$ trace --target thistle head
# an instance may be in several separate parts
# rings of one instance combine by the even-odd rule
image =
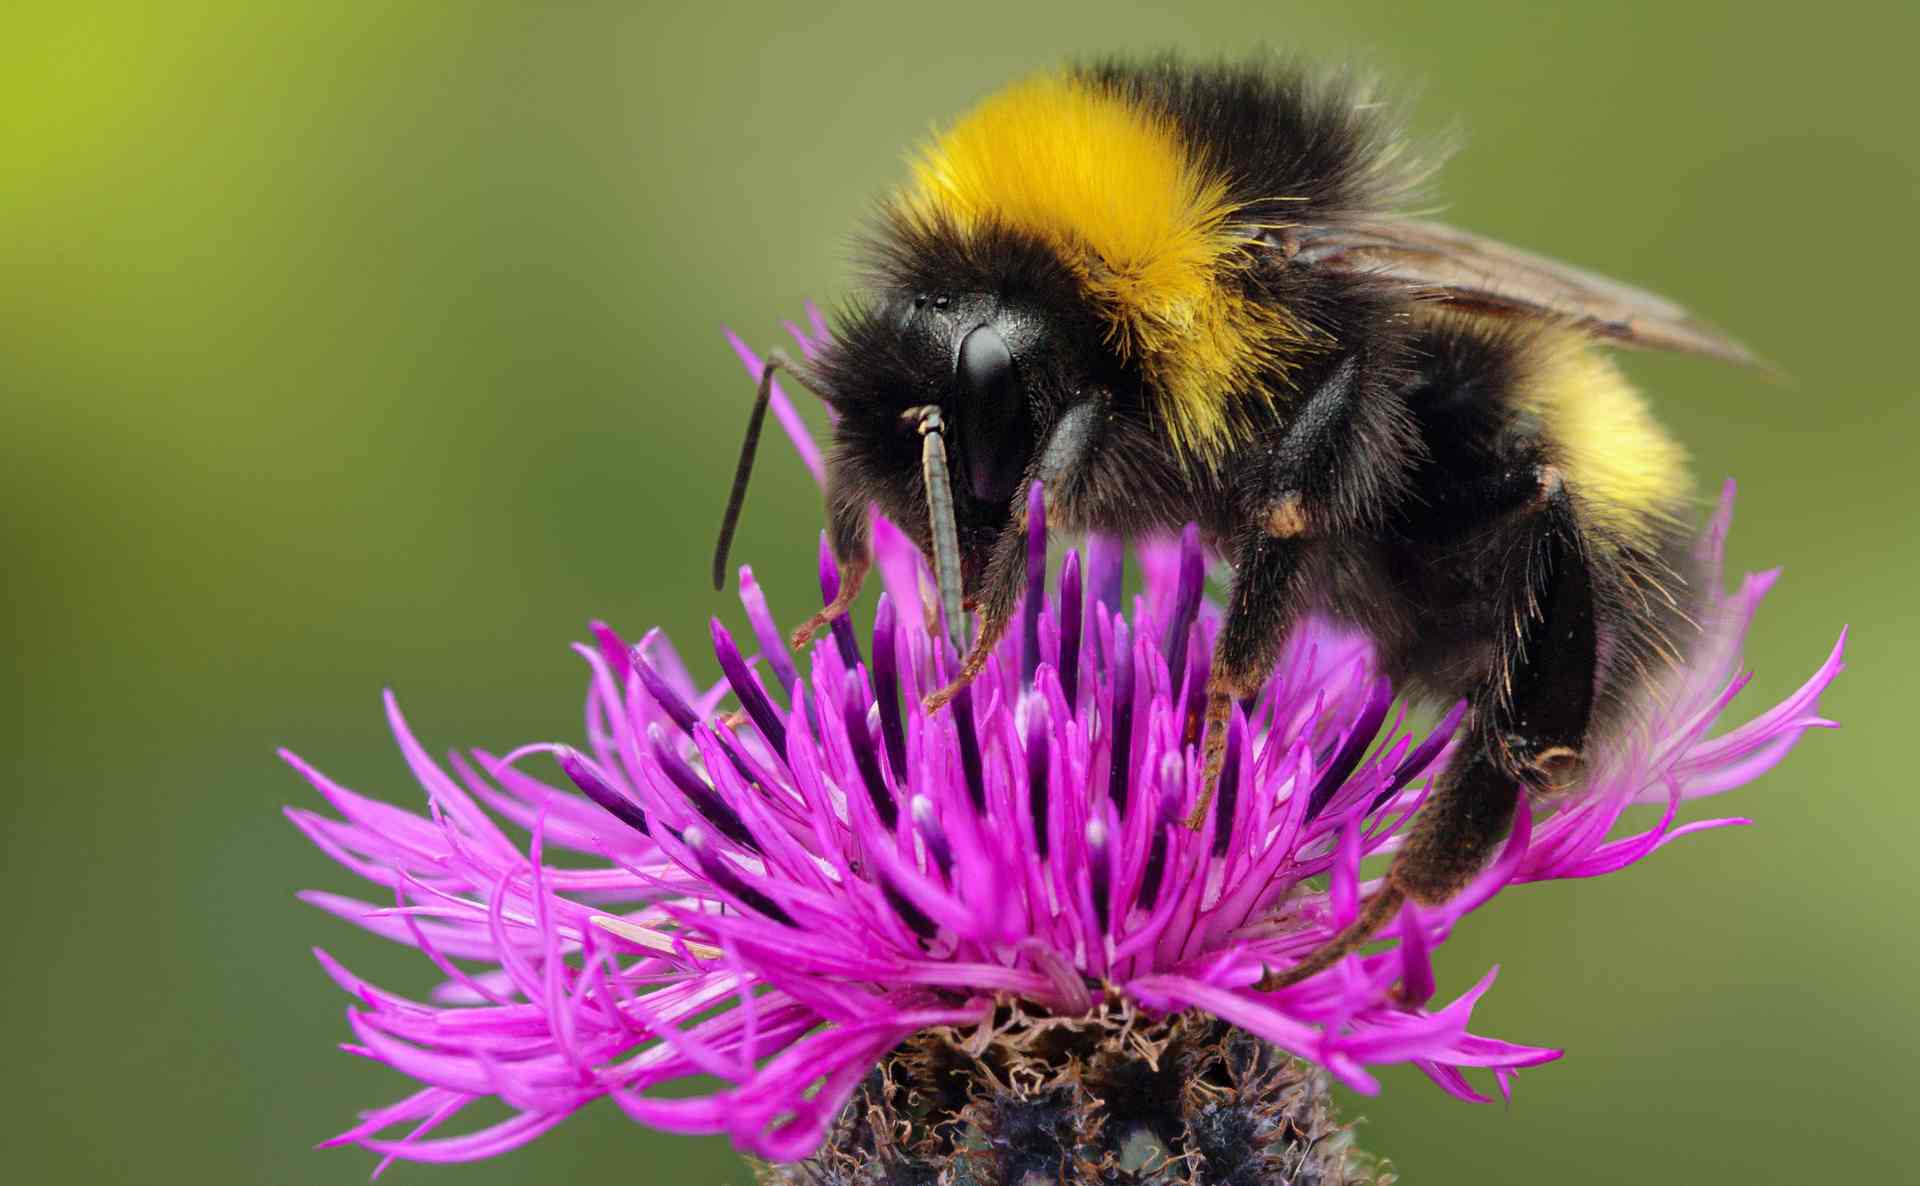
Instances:
[[[1633,731],[1594,762],[1585,795],[1522,813],[1502,852],[1467,891],[1440,907],[1405,906],[1372,949],[1279,992],[1258,985],[1349,924],[1448,754],[1460,706],[1416,725],[1358,637],[1316,620],[1296,630],[1260,696],[1234,709],[1219,794],[1197,831],[1181,823],[1201,792],[1198,728],[1217,610],[1207,599],[1197,534],[1125,548],[1098,537],[1067,553],[1053,580],[1036,564],[1021,622],[950,710],[927,714],[920,701],[951,678],[957,658],[931,620],[932,579],[915,546],[883,519],[873,523],[875,562],[886,589],[870,622],[842,619],[805,654],[794,655],[749,568],[739,574],[747,635],[710,624],[719,681],[698,681],[658,630],[632,644],[604,624],[577,651],[588,672],[584,741],[430,757],[388,697],[394,735],[427,796],[424,815],[356,794],[289,754],[334,812],[288,811],[315,844],[376,888],[368,901],[315,892],[309,902],[425,955],[438,979],[418,1000],[375,987],[323,952],[322,966],[354,999],[350,1050],[394,1067],[418,1086],[333,1139],[395,1158],[448,1162],[490,1156],[537,1138],[603,1096],[643,1125],[728,1135],[776,1181],[1016,1183],[1028,1175],[1087,1181],[1345,1182],[1367,1175],[1326,1102],[1328,1081],[1375,1092],[1374,1067],[1412,1062],[1450,1095],[1483,1101],[1558,1052],[1473,1033],[1472,1011],[1495,977],[1443,991],[1430,958],[1460,918],[1523,882],[1614,873],[1684,835],[1746,821],[1678,818],[1688,801],[1729,791],[1771,768],[1819,718],[1818,698],[1841,668],[1839,645],[1799,691],[1747,723],[1714,733],[1740,688],[1739,645],[1773,575],[1717,591],[1730,494],[1700,546],[1710,581],[1702,646]],[[820,456],[777,386],[771,406],[817,475]],[[460,1112],[487,1098],[507,1104],[510,1119],[458,1132]],[[1636,803],[1659,809],[1645,826],[1620,826]],[[823,546],[823,598],[836,592]],[[1044,514],[1028,524],[1044,550]],[[1124,593],[1130,559],[1140,592]]]

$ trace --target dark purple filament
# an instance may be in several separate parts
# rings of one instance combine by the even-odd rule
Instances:
[[[1236,707],[1231,713],[1225,752],[1215,799],[1216,828],[1211,853],[1216,857],[1224,856],[1230,844],[1239,790],[1239,780],[1242,752],[1245,746],[1245,717]]]
[[[899,816],[899,807],[881,772],[873,740],[868,728],[865,701],[858,683],[858,672],[848,672],[846,693],[843,697],[843,723],[855,762],[874,808],[883,824],[890,830],[896,826]]]
[[[1098,926],[1103,934],[1108,931],[1110,923],[1110,862],[1104,825],[1097,821],[1089,827],[1089,867],[1090,893]]]
[[[697,828],[689,828],[681,838],[694,855],[701,873],[718,888],[735,899],[739,904],[772,920],[797,929],[798,925],[791,915],[765,893],[749,885],[730,868],[725,860],[709,850]]]
[[[1049,799],[1048,780],[1050,761],[1047,702],[1042,698],[1036,697],[1027,703],[1028,713],[1026,743],[1031,811],[1037,855],[1044,861],[1049,855]]]
[[[850,671],[860,664],[860,654],[850,615],[844,612],[832,620],[830,628],[843,664]],[[838,565],[823,533],[821,534],[818,572],[823,604],[831,605],[841,590]]]
[[[698,718],[692,710],[644,655],[637,645],[629,652],[632,669],[651,698],[682,732],[690,736],[698,723]]]
[[[1108,794],[1117,811],[1124,816],[1128,804],[1133,734],[1134,690],[1134,670],[1133,643],[1125,622],[1115,617],[1113,648],[1115,658]]]
[[[911,801],[910,814],[930,855],[944,878],[950,881],[952,865],[952,849],[929,798],[920,794]]]
[[[933,940],[938,935],[938,928],[931,919],[893,885],[883,874],[877,878],[879,886],[885,899],[905,924],[924,943]]]
[[[1059,670],[1064,700],[1070,710],[1078,710],[1079,658],[1083,611],[1079,554],[1076,549],[1066,552],[1060,579],[1059,626]]]
[[[742,780],[752,787],[763,796],[767,794],[767,789],[774,781],[764,769],[744,749],[730,731],[723,729],[713,730],[711,735],[718,744]]]
[[[786,727],[779,714],[751,672],[733,639],[718,619],[710,619],[710,629],[716,655],[727,682],[763,737],[777,754],[785,755],[786,750]]]
[[[1183,826],[1178,821],[1162,820],[1157,826],[1146,860],[1138,898],[1140,907],[1144,910],[1153,910],[1164,878],[1168,846],[1168,829]]]
[[[972,687],[963,687],[950,703],[958,742],[963,776],[970,804],[976,813],[984,815],[987,811],[982,757],[972,700]],[[959,659],[949,639],[942,637],[936,640],[942,662],[938,668],[942,681],[959,669]]]
[[[1368,811],[1377,811],[1402,790],[1434,761],[1455,733],[1468,710],[1468,701],[1462,700],[1456,703],[1439,723],[1406,757],[1395,770],[1387,785],[1375,798]]]
[[[1190,629],[1197,616],[1203,588],[1204,568],[1197,524],[1190,523],[1182,530],[1180,550],[1180,567],[1175,599],[1162,648],[1167,657],[1170,678],[1177,684],[1185,668]]]
[[[1358,715],[1338,750],[1321,772],[1310,794],[1304,816],[1305,821],[1312,821],[1326,805],[1338,788],[1346,782],[1377,733],[1393,701],[1393,691],[1390,683],[1384,677],[1375,681],[1370,688],[1365,706]]]
[[[896,785],[904,787],[907,783],[906,738],[900,703],[895,611],[890,596],[881,594],[875,616],[872,644],[873,654],[872,673],[881,726],[889,767]]]
[[[1182,721],[1183,739],[1187,745],[1200,742],[1208,693],[1208,656],[1204,646],[1187,648],[1187,667]],[[1201,634],[1197,625],[1192,632],[1196,635]],[[1179,680],[1178,673],[1170,673],[1174,679]]]
[[[649,823],[643,810],[628,799],[605,780],[585,757],[571,747],[561,747],[555,751],[556,760],[562,771],[586,796],[623,823],[644,835],[650,834]]]
[[[648,735],[653,756],[663,772],[700,815],[711,823],[730,839],[757,852],[759,846],[741,818],[679,755],[662,730],[656,724],[649,726]]]
[[[1041,658],[1039,626],[1044,607],[1047,557],[1047,534],[1044,489],[1041,483],[1035,482],[1029,486],[1027,518],[1026,592],[1022,611],[1023,639],[1022,679],[1023,687],[1030,687]]]

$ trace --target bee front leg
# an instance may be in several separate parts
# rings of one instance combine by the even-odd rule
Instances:
[[[838,588],[832,600],[793,632],[791,642],[796,651],[804,649],[818,632],[849,611],[857,599],[871,564],[870,534],[866,500],[855,491],[845,488],[838,483],[838,469],[829,471],[827,496],[828,508],[828,541],[838,568]]]
[[[1005,635],[1024,584],[1026,539],[1023,522],[1017,520],[1002,531],[989,558],[977,601],[979,632],[952,681],[925,697],[922,710],[930,714],[943,708],[983,672],[994,649]]]
[[[1056,508],[1071,505],[1100,435],[1107,404],[1104,394],[1072,406],[1057,419],[1010,509],[1009,520],[995,541],[977,595],[980,632],[953,680],[924,699],[923,709],[930,714],[945,706],[983,671],[993,650],[1006,633],[1026,578],[1028,524],[1026,514],[1028,483],[1038,481],[1042,486],[1050,517]]]

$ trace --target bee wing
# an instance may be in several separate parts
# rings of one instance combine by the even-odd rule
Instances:
[[[1312,266],[1362,272],[1400,281],[1417,290],[1419,298],[1454,305],[1488,316],[1561,320],[1624,346],[1682,351],[1749,366],[1768,365],[1739,342],[1665,298],[1589,271],[1436,222],[1408,219],[1338,226],[1305,227],[1294,230],[1295,261]]]

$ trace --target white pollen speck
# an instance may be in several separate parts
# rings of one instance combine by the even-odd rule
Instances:
[[[598,929],[633,942],[641,946],[667,954],[679,954],[674,938],[668,933],[643,926],[609,915],[592,915],[588,921]],[[706,944],[683,940],[679,942],[687,953],[703,959],[719,959],[724,954],[720,949]]]

